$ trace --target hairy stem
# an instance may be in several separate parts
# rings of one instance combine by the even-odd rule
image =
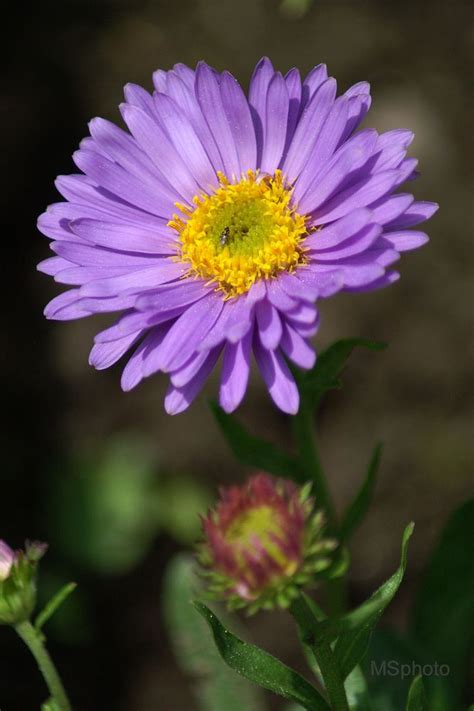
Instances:
[[[60,711],[73,711],[58,673],[50,656],[44,644],[41,633],[36,630],[28,619],[15,626],[15,630],[27,646],[34,657],[49,690],[51,696]]]

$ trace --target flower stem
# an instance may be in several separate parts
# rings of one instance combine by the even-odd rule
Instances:
[[[320,459],[317,444],[313,411],[313,407],[301,393],[301,404],[298,412],[293,419],[293,430],[299,453],[299,457],[304,470],[308,477],[312,481],[317,507],[325,511],[327,519],[327,530],[329,534],[338,537],[339,527],[335,509]],[[347,587],[345,578],[342,576],[327,582],[328,600],[330,610],[332,615],[337,616],[344,613],[347,606]]]
[[[48,688],[52,698],[55,701],[59,711],[73,711],[58,673],[50,656],[44,644],[41,633],[36,630],[28,619],[16,625],[15,629],[18,634],[25,643],[34,657]]]

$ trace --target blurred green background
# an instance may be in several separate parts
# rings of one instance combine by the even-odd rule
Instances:
[[[70,155],[87,131],[86,122],[96,114],[117,121],[123,85],[130,80],[150,89],[152,70],[203,59],[220,69],[229,68],[245,86],[257,60],[266,53],[283,72],[296,65],[303,72],[324,61],[343,89],[364,78],[372,83],[374,102],[366,123],[381,131],[404,126],[417,134],[410,151],[420,159],[421,178],[412,186],[417,198],[439,201],[441,209],[428,227],[431,244],[402,261],[402,280],[385,292],[340,296],[321,304],[322,326],[315,342],[320,349],[340,336],[364,336],[391,342],[382,354],[355,353],[345,377],[345,388],[327,398],[320,423],[322,456],[338,506],[343,507],[356,489],[375,439],[386,443],[375,503],[353,546],[352,601],[361,601],[396,567],[401,529],[411,518],[417,522],[406,580],[385,621],[402,631],[427,558],[450,512],[472,492],[472,286],[473,282],[472,211],[472,74],[474,19],[471,1],[409,0],[180,0],[176,2],[133,0],[70,0],[14,5],[3,43],[7,59],[2,85],[3,199],[4,280],[7,284],[2,332],[4,417],[0,498],[0,536],[19,547],[25,537],[50,541],[50,551],[42,567],[42,596],[72,578],[80,587],[49,627],[50,642],[78,711],[176,711],[197,709],[191,678],[176,664],[160,610],[164,569],[174,554],[190,545],[199,531],[198,511],[204,511],[220,483],[241,480],[246,474],[233,460],[207,406],[206,397],[215,392],[215,380],[188,412],[173,419],[163,413],[165,377],[156,376],[128,395],[119,390],[119,367],[97,374],[86,363],[93,336],[109,320],[99,318],[67,323],[45,322],[41,310],[59,288],[35,271],[35,263],[48,256],[47,241],[36,232],[35,219],[47,204],[59,199],[52,183],[57,174],[74,172]],[[37,710],[44,690],[26,651],[10,630],[0,630],[0,706],[3,711]],[[238,416],[255,432],[287,444],[288,419],[274,409],[257,377]],[[286,615],[261,615],[251,623],[252,638],[293,665],[302,665]],[[277,699],[267,696],[267,708],[281,708]]]

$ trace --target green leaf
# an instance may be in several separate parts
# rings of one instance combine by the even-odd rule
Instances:
[[[359,663],[365,654],[370,640],[371,633],[383,612],[393,598],[399,587],[403,578],[407,561],[407,546],[415,525],[411,523],[405,529],[402,540],[401,561],[397,570],[367,601],[343,617],[325,620],[319,623],[319,634],[324,634],[329,644],[337,638],[335,650],[343,680],[347,677],[355,666]]]
[[[366,680],[360,667],[356,666],[349,675],[345,682],[345,686],[347,697],[351,711],[372,711],[373,707],[370,700],[369,693]]]
[[[41,612],[38,615],[35,621],[34,626],[37,631],[40,631],[45,624],[59,608],[77,587],[76,583],[72,582],[63,586],[45,606]]]
[[[323,395],[331,389],[338,389],[342,386],[339,377],[349,357],[355,347],[364,347],[370,350],[378,351],[387,347],[386,343],[357,338],[338,340],[320,355],[314,367],[298,377],[301,391],[311,403],[317,406]]]
[[[410,687],[406,708],[406,711],[429,711],[427,699],[425,694],[422,675],[415,677]]]
[[[449,666],[449,674],[444,678],[450,685],[460,705],[468,669],[468,659],[469,649],[474,639],[474,608],[472,597],[474,586],[474,558],[472,554],[472,543],[474,539],[474,500],[469,500],[452,514],[443,532],[429,564],[420,590],[416,598],[414,617],[411,627],[411,634],[425,650],[429,661]]]
[[[405,572],[407,561],[407,550],[408,542],[413,532],[414,524],[410,523],[405,529],[402,540],[401,561],[399,567],[389,580],[374,593],[368,601],[345,617],[344,631],[338,638],[335,649],[335,653],[338,658],[343,679],[347,677],[355,666],[359,664],[367,650],[371,634],[380,617],[395,595],[402,581]]]
[[[339,536],[340,540],[348,540],[351,536],[353,532],[360,524],[371,503],[377,474],[380,462],[382,450],[382,444],[378,443],[375,448],[371,458],[365,479],[361,487],[353,501],[348,508],[343,516],[340,527]]]
[[[262,470],[275,475],[306,481],[301,465],[296,458],[281,450],[273,444],[250,435],[242,425],[231,415],[225,413],[215,402],[210,402],[211,409],[236,458],[245,466]]]
[[[215,643],[223,659],[233,670],[257,684],[285,698],[300,704],[303,708],[314,711],[329,711],[329,707],[318,691],[296,672],[265,651],[253,645],[243,641],[231,633],[222,625],[213,612],[203,604],[196,601],[194,604],[199,613],[206,619],[212,631]]]
[[[310,648],[313,653],[321,674],[331,707],[343,711],[349,711],[343,680],[341,676],[338,661],[329,643],[324,636],[319,634],[319,621],[320,615],[319,610],[315,610],[303,593],[293,601],[290,607],[290,611],[298,626],[300,637],[304,645]]]
[[[200,581],[196,573],[196,562],[190,555],[180,554],[171,559],[166,570],[163,591],[163,616],[176,660],[184,672],[193,678],[192,688],[194,689],[201,711],[240,711],[245,708],[254,711],[264,711],[263,695],[260,689],[239,676],[223,665],[206,623],[195,611],[190,600],[200,592]]]
[[[60,711],[60,708],[55,701],[51,698],[50,697],[41,707],[41,711]]]

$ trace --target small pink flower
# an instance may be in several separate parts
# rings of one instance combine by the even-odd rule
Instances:
[[[15,560],[15,554],[11,548],[2,540],[0,540],[0,583],[4,581],[9,577],[13,564]]]

